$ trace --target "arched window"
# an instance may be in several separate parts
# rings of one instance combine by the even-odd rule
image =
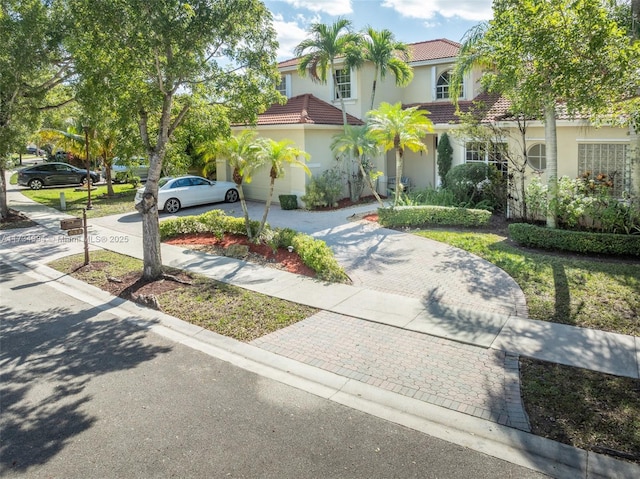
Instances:
[[[542,171],[546,169],[546,148],[545,144],[536,144],[531,146],[528,150],[527,155],[527,160],[530,166],[538,171]]]
[[[451,71],[444,71],[438,78],[436,84],[436,99],[446,99],[450,98],[450,87]],[[464,94],[462,90],[460,93],[460,98]]]

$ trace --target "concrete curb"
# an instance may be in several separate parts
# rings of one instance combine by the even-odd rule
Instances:
[[[97,288],[58,272],[22,255],[9,252],[3,260],[39,281],[45,281],[60,291],[126,321],[130,321],[166,338],[260,375],[278,381],[343,405],[465,447],[559,478],[619,478],[640,477],[640,466],[563,444],[478,418],[410,398],[325,371],[203,329],[168,315],[113,296]]]

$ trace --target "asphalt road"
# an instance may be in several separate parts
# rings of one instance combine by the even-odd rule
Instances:
[[[42,280],[0,263],[0,315],[1,321],[0,376],[0,476],[39,478],[219,478],[542,478],[538,473],[385,421],[254,374],[171,341],[68,296]]]

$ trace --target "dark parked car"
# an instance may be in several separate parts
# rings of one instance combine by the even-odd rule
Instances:
[[[65,163],[57,162],[48,162],[25,168],[18,172],[18,184],[29,187],[34,190],[40,189],[44,186],[69,185],[73,185],[86,184],[87,176],[87,171]],[[90,172],[91,183],[96,183],[100,181],[100,174],[95,172]]]
[[[31,145],[26,148],[27,153],[34,155],[40,156],[44,156],[46,153],[44,150],[40,149],[33,145]]]

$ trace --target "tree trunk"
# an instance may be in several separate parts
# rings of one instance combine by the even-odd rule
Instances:
[[[552,228],[556,228],[557,224],[557,195],[558,191],[557,164],[557,142],[556,119],[556,105],[555,101],[548,101],[544,107],[545,135],[547,169],[546,167],[548,192],[548,204],[546,222],[547,227]]]
[[[629,181],[630,193],[637,198],[640,198],[640,136],[639,132],[640,126],[640,112],[635,112],[630,122],[629,129],[629,139],[630,143],[627,153],[627,158],[630,164],[630,173],[631,177]],[[632,8],[632,42],[636,42],[640,40],[639,36],[640,26],[640,0],[632,0],[631,6]],[[636,90],[635,94],[640,96],[640,90]]]
[[[7,192],[6,171],[3,164],[0,168],[0,217],[2,220],[6,220],[8,216]]]
[[[366,172],[362,164],[361,158],[358,162],[360,170],[361,173],[367,182],[375,197],[380,206],[380,207],[384,207],[384,205],[377,191],[376,190],[372,180],[371,179],[370,175]]]
[[[243,189],[242,183],[237,183],[240,201],[243,212],[247,234],[248,239],[251,241],[253,240],[253,235],[251,229],[250,220]]]
[[[396,172],[395,191],[395,195],[394,206],[398,206],[401,190],[401,180],[403,168],[403,152],[401,147],[396,147]]]
[[[257,235],[259,236],[262,232],[265,227],[268,214],[270,210],[274,189],[275,178],[272,171],[270,183],[269,193],[266,202],[264,212]]]
[[[374,77],[372,87],[371,101],[371,105],[370,110],[374,110],[374,102],[376,90],[378,74],[378,69],[377,64],[374,71]]]
[[[340,101],[343,121],[343,127],[346,132],[347,119],[345,106],[344,99],[343,99],[338,86],[337,77],[335,67],[333,61],[331,63],[332,76],[334,85],[334,89],[339,100]]]
[[[158,182],[160,175],[162,165],[160,156],[157,152],[153,152],[150,156],[150,167],[144,193],[143,199],[140,203],[136,204],[136,209],[141,213],[142,217],[143,259],[143,279],[149,281],[159,278],[163,273],[162,268],[161,249],[157,195],[158,195]]]

